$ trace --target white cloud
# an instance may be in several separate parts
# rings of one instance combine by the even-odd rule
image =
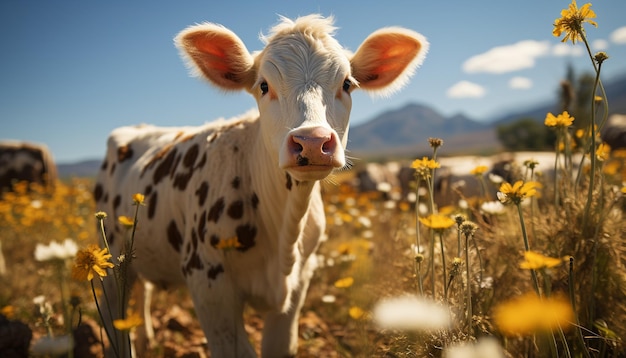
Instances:
[[[610,39],[613,43],[620,44],[626,44],[626,26],[617,29],[610,34]]]
[[[559,43],[554,45],[552,49],[552,55],[559,57],[572,56],[574,57],[583,55],[584,51],[582,46],[575,46],[569,43]]]
[[[451,98],[478,98],[483,97],[486,91],[483,87],[477,84],[466,81],[461,81],[450,87],[447,91],[447,96]]]
[[[593,41],[592,40],[591,47],[593,50],[594,51],[603,51],[607,50],[609,46],[609,42],[606,40],[602,39],[598,39]]]
[[[533,67],[535,64],[535,58],[548,55],[550,45],[545,41],[524,40],[511,45],[495,47],[484,53],[471,57],[463,63],[463,70],[468,73],[478,73],[482,72],[498,74],[510,72]]]
[[[509,83],[509,87],[513,89],[529,89],[533,86],[533,82],[529,78],[523,77],[521,77],[517,76],[519,77],[514,77],[510,79]]]

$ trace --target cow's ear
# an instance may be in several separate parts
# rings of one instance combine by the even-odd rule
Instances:
[[[254,59],[238,36],[222,26],[210,23],[205,23],[198,25],[192,26],[182,31],[175,39],[175,43],[181,52],[182,57],[186,59],[193,75],[204,77],[220,88],[226,90],[238,90],[248,88],[254,83]]]
[[[360,88],[383,95],[391,93],[401,88],[408,80],[415,70],[423,61],[428,50],[429,45],[425,37],[416,32],[402,28],[394,27],[379,30],[371,34],[361,45],[351,59],[352,75],[359,83]]]

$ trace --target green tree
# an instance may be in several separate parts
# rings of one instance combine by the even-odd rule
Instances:
[[[543,124],[532,118],[523,118],[508,124],[499,125],[497,128],[497,136],[502,145],[508,150],[514,151],[527,150],[544,150],[548,145],[550,139],[554,140],[553,136],[549,132]]]

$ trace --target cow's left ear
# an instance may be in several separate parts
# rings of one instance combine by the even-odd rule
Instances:
[[[175,43],[181,52],[181,56],[187,60],[188,65],[194,74],[205,78],[220,88],[226,90],[239,90],[251,87],[254,82],[254,59],[238,36],[231,31],[220,25],[208,23],[192,26],[184,30],[176,36]]]
[[[424,36],[414,31],[397,27],[391,27],[378,30],[370,35],[361,45],[351,59],[352,75],[359,83],[359,87],[365,90],[384,95],[391,93],[401,88],[408,80],[415,70],[423,61],[428,50],[429,44]]]

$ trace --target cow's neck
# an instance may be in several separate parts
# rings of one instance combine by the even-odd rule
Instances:
[[[293,179],[282,169],[278,168],[276,155],[269,153],[262,140],[258,140],[255,146],[256,150],[252,164],[255,175],[252,179],[260,201],[261,208],[260,213],[262,220],[269,235],[269,240],[275,240],[273,245],[278,252],[278,271],[276,272],[287,285],[296,284],[290,278],[297,277],[301,263],[300,249],[302,245],[299,242],[303,233],[309,211],[312,195],[318,195],[319,189],[319,183],[315,181],[300,182]],[[286,293],[290,292],[286,286]]]

